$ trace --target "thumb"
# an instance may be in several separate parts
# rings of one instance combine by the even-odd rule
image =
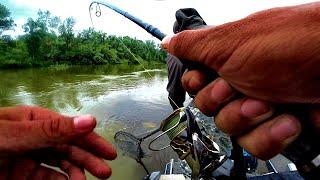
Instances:
[[[93,131],[96,125],[96,122],[94,117],[90,115],[79,116],[74,118],[64,116],[60,115],[61,116],[57,116],[43,120],[25,121],[8,121],[4,120],[0,121],[0,139],[4,138],[0,142],[0,154],[2,153],[7,155],[14,154],[20,154],[32,150],[43,148],[51,147],[62,144],[67,143],[75,138],[85,135]]]
[[[201,29],[193,30],[186,30],[174,35],[165,37],[161,43],[162,48],[166,50],[169,53],[181,59],[185,59],[189,61],[194,61],[205,65],[214,70],[218,71],[221,67],[229,58],[231,56],[237,45],[237,39],[233,38],[234,34],[230,29],[228,24],[218,26],[213,26]]]

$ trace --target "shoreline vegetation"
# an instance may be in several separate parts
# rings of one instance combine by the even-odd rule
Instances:
[[[84,65],[127,64],[131,65],[144,64],[165,64],[166,53],[155,42],[150,40],[144,41],[133,38],[127,36],[121,37],[106,34],[106,33],[89,28],[77,33],[74,32],[75,20],[71,17],[62,20],[60,17],[54,16],[48,11],[38,11],[38,17],[35,19],[29,18],[23,26],[25,34],[19,36],[15,38],[2,33],[8,30],[13,30],[16,25],[10,16],[10,11],[4,6],[0,4],[0,69],[10,69],[36,67],[45,67],[59,65]],[[127,50],[130,49],[131,53]]]

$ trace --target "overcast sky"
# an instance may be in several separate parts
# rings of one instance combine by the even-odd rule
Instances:
[[[177,9],[191,7],[196,8],[205,21],[210,25],[217,25],[232,21],[237,20],[257,11],[274,7],[293,5],[311,2],[315,2],[308,0],[110,0],[104,1],[115,5],[149,23],[157,27],[167,34],[172,34],[172,26],[175,19],[174,13]],[[22,34],[23,32],[21,27],[25,23],[27,18],[30,17],[36,18],[37,10],[48,10],[54,15],[62,17],[60,18],[73,17],[76,19],[75,31],[78,32],[87,28],[92,27],[89,14],[89,5],[93,0],[1,0],[1,3],[9,8],[17,26],[15,32],[11,32],[10,34]],[[94,27],[97,29],[107,33],[121,36],[128,35],[132,37],[136,37],[144,40],[149,39],[153,39],[151,36],[142,30],[136,25],[127,20],[121,16],[106,8],[101,7],[102,13],[101,17],[97,17],[93,14]]]

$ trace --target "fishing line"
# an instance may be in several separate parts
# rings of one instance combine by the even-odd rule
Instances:
[[[186,160],[192,171],[192,177],[201,177],[209,175],[215,169],[221,165],[226,159],[226,155],[220,152],[219,146],[213,140],[202,134],[202,132],[199,128],[194,115],[190,108],[193,103],[193,99],[188,106],[180,108],[178,107],[176,102],[169,96],[168,97],[178,109],[168,116],[166,119],[162,120],[160,126],[156,129],[151,131],[139,138],[127,132],[121,131],[117,132],[114,137],[117,147],[124,151],[128,155],[136,160],[140,164],[143,166],[147,173],[149,172],[145,167],[141,159],[144,154],[141,147],[142,141],[147,138],[160,131],[162,131],[162,133],[154,138],[149,144],[149,149],[155,151],[160,151],[170,146],[171,146],[178,155],[181,160]],[[101,11],[100,4],[105,6],[124,16],[125,17],[141,27],[155,37],[161,40],[165,37],[165,34],[155,27],[151,25],[112,5],[107,3],[92,2],[89,7],[90,17],[93,28],[94,26],[91,15],[92,5],[96,3],[96,11],[95,13],[97,17],[101,17]],[[170,144],[161,148],[156,148],[151,145],[157,140],[165,134],[170,138]],[[152,77],[148,70],[144,66],[130,49],[126,45],[120,37],[120,41],[123,46],[129,53],[142,67],[149,77]],[[204,127],[203,129],[205,134],[208,134]]]
[[[303,128],[305,128],[293,143],[290,144],[287,148],[283,150],[282,154],[295,163],[299,172],[307,179],[314,179],[311,177],[320,177],[320,147],[318,141],[314,141],[315,137],[319,137],[319,135],[312,131],[308,131],[313,127],[309,122],[306,116],[305,116],[310,108],[304,104],[292,104],[292,106],[285,107],[282,109],[278,110],[278,114],[285,113],[289,113],[294,115],[303,122]],[[91,6],[95,3],[99,5],[104,5],[122,15],[138,25],[144,29],[152,35],[160,40],[161,40],[166,36],[160,30],[156,28],[151,25],[144,22],[139,19],[134,17],[128,13],[112,5],[107,3],[103,3],[94,1],[90,4],[89,8],[91,21],[92,21],[91,14]],[[120,40],[123,45],[139,64],[142,65],[143,69],[147,72],[150,77],[152,77],[150,73],[146,70],[142,63],[138,60],[128,47],[124,43],[121,38]],[[101,11],[100,6],[98,6],[95,13],[97,17],[101,17]],[[174,100],[173,103],[178,107]],[[203,157],[205,161],[207,157]],[[169,97],[170,101],[172,99]]]
[[[114,136],[115,142],[119,148],[123,150],[125,154],[134,159],[141,165],[147,174],[150,174],[148,170],[142,160],[145,154],[141,147],[141,143],[147,138],[163,130],[163,125],[158,128],[150,131],[142,134],[143,135],[134,136],[134,135],[124,131],[118,131]],[[118,38],[123,46],[129,53],[134,59],[136,61],[140,64],[142,68],[148,75],[148,76],[152,78],[152,76],[142,63],[139,60],[135,55],[126,45],[123,41],[122,38]],[[95,16],[97,17],[101,17],[102,13],[100,5],[100,3],[96,2],[95,12]],[[92,12],[92,3],[89,7],[90,20],[93,28],[95,27],[94,25],[91,10]],[[169,96],[168,97],[173,103],[177,108],[179,108],[175,101]],[[169,129],[170,130],[174,128],[180,122],[177,122],[177,124]],[[132,80],[127,79],[130,81]],[[160,133],[163,134],[165,133]]]
[[[143,153],[141,146],[141,142],[146,138],[152,135],[156,132],[162,131],[162,133],[154,138],[149,144],[149,149],[155,151],[160,151],[170,146],[172,147],[174,151],[178,154],[179,158],[187,161],[192,170],[192,176],[195,177],[202,174],[210,174],[210,171],[220,166],[226,158],[226,156],[220,153],[220,149],[217,149],[218,145],[213,140],[209,138],[200,131],[194,115],[190,108],[193,103],[193,99],[188,106],[179,109],[176,103],[172,98],[168,97],[178,109],[171,114],[165,119],[161,121],[161,125],[157,129],[147,133],[146,135],[138,137],[129,133],[122,131],[117,132],[114,137],[118,147],[130,156],[137,160],[137,162],[144,166],[141,160]],[[105,6],[124,16],[125,17],[141,27],[155,37],[161,40],[165,37],[165,34],[155,27],[110,4],[97,2],[92,2],[89,7],[91,23],[94,25],[91,15],[92,5],[95,4],[99,5],[96,9],[96,15],[101,15],[100,4]],[[153,143],[165,134],[170,138],[170,145],[164,146],[161,148],[154,148]],[[142,67],[147,73],[149,77],[153,77],[151,75],[131,50],[127,46],[120,38],[120,41],[123,46],[129,53]],[[193,135],[197,135],[200,138],[192,139]],[[205,131],[203,133],[208,134],[205,128],[201,128]],[[192,155],[201,152],[197,157]],[[204,156],[201,154],[206,154],[209,156]],[[192,67],[197,67],[195,66],[189,66]],[[187,64],[191,65],[195,64]]]
[[[99,2],[92,2],[90,6],[89,5],[90,20],[93,27],[95,27],[93,21],[91,13],[92,9],[92,5],[95,4],[96,4],[96,11],[95,13],[96,17],[101,17],[102,13],[100,6],[101,3]],[[142,66],[143,70],[147,73],[150,78],[152,78],[152,76],[149,72],[145,67],[134,54],[125,44],[122,39],[123,38],[120,38],[119,37],[120,41],[125,48],[134,59]],[[174,100],[169,96],[168,95],[168,99],[173,102],[173,103],[176,108],[180,108]],[[162,38],[164,37],[160,37],[163,35],[158,35],[158,39]],[[123,12],[126,13],[128,12]]]

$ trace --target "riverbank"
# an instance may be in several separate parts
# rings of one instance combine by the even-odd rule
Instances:
[[[148,67],[154,68],[154,67],[166,65],[164,61],[148,61],[141,59],[140,59],[134,63],[131,62],[127,60],[122,60],[122,62],[121,63],[111,64],[107,63],[99,64],[81,64],[83,63],[75,64],[71,64],[67,62],[58,64],[58,63],[47,62],[37,63],[29,63],[28,61],[24,62],[9,61],[5,61],[1,63],[0,64],[0,70],[4,70],[13,69],[11,70],[18,69],[38,68],[52,67],[54,68],[59,67],[63,67],[82,66],[107,66],[105,65],[113,66],[126,65],[133,66],[142,65]]]

